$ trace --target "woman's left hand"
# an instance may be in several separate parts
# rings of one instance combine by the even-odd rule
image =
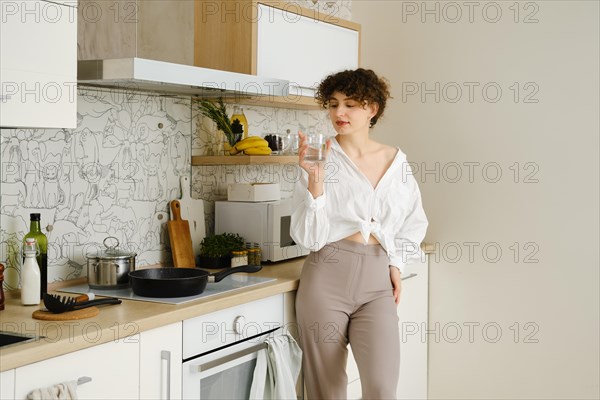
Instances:
[[[389,267],[390,273],[390,277],[393,287],[393,294],[395,301],[396,304],[398,305],[400,301],[401,289],[401,274],[398,268],[391,266]]]

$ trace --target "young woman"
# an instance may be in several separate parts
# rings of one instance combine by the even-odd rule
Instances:
[[[388,84],[371,70],[359,69],[352,71],[344,71],[327,77],[318,87],[317,100],[328,112],[337,135],[327,141],[326,162],[307,162],[304,158],[308,148],[305,136],[300,132],[299,163],[302,174],[295,187],[291,223],[291,235],[294,240],[311,251],[304,264],[296,299],[296,311],[300,334],[300,345],[303,351],[303,370],[309,399],[345,399],[347,385],[346,364],[349,342],[358,366],[364,399],[393,399],[396,395],[400,362],[400,340],[396,305],[400,302],[401,273],[405,265],[421,258],[420,244],[424,237],[428,224],[421,202],[420,192],[404,154],[398,147],[391,147],[372,140],[368,134],[383,113],[389,94]]]

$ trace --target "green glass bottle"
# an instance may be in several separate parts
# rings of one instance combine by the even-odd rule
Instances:
[[[47,237],[42,233],[40,225],[40,213],[30,213],[30,231],[23,237],[23,243],[24,245],[27,238],[34,238],[39,246],[40,254],[36,257],[40,270],[41,285],[40,286],[40,299],[43,299],[43,294],[47,292],[47,282],[48,278],[47,269]]]

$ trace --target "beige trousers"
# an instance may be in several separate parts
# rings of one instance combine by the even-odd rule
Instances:
[[[296,299],[296,313],[299,331],[300,345],[303,351],[303,368],[308,399],[346,399],[348,379],[346,374],[347,344],[351,346],[360,374],[363,399],[395,399],[400,367],[400,344],[397,309],[393,296],[393,290],[389,273],[389,259],[381,245],[367,245],[344,239],[327,245],[317,252],[311,252],[304,263]]]

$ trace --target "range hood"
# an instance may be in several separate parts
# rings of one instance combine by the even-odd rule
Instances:
[[[149,91],[172,94],[211,97],[278,96],[287,96],[289,91],[289,81],[244,74],[139,58],[119,58],[121,59],[85,60],[78,62],[78,84],[82,85],[124,89],[129,91],[134,90]]]

